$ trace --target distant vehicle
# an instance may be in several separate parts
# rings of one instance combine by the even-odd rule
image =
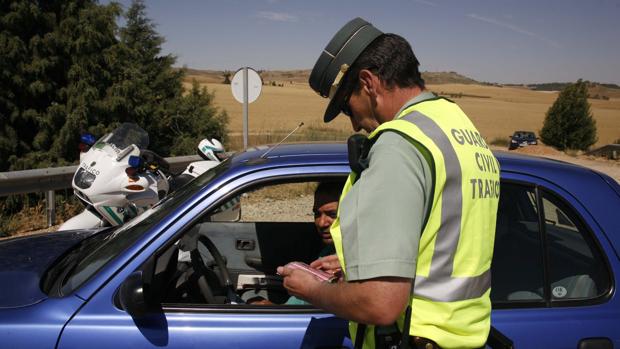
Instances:
[[[151,348],[353,348],[347,336],[347,322],[311,305],[287,305],[288,295],[275,268],[292,261],[311,262],[323,247],[314,225],[312,210],[311,190],[318,181],[344,180],[350,171],[346,144],[285,144],[275,149],[265,147],[236,154],[200,175],[127,223],[98,230],[77,230],[9,239],[0,242],[0,347],[15,349],[46,348],[64,349]],[[492,268],[492,325],[513,341],[516,348],[620,348],[620,292],[620,235],[618,217],[620,210],[620,185],[607,175],[571,164],[505,152],[496,152],[502,174]],[[222,205],[240,196],[243,216],[236,222],[214,219]],[[469,181],[462,187],[478,197],[498,194],[488,186],[471,186]],[[303,204],[307,213],[294,220],[290,213],[300,210],[293,202]],[[251,300],[258,296],[271,301],[272,305],[253,305]]]
[[[509,150],[518,149],[516,148],[523,147],[529,145],[537,145],[537,138],[534,132],[528,131],[515,131],[511,138],[509,146]]]

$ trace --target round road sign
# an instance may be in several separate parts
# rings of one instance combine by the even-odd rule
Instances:
[[[251,103],[256,100],[259,96],[261,91],[262,85],[262,80],[257,72],[251,68],[247,68],[248,84],[248,103]],[[243,68],[237,71],[234,76],[231,82],[232,93],[235,99],[240,103],[244,103],[244,99]]]

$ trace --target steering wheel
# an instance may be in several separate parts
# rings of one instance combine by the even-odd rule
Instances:
[[[224,259],[215,245],[207,236],[202,235],[197,239],[196,248],[190,252],[192,265],[195,271],[201,274],[198,283],[201,292],[203,296],[208,303],[215,303],[215,299],[212,288],[207,281],[207,275],[210,272],[206,266],[198,249],[198,245],[199,243],[205,246],[214,259],[217,267],[220,270],[219,279],[220,284],[226,288],[226,303],[232,304],[243,303],[243,301],[237,295]]]

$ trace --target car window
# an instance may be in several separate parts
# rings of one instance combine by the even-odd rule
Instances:
[[[313,207],[313,194],[317,186],[317,182],[304,182],[302,183],[295,183],[281,184],[266,186],[244,193],[241,197],[241,206],[243,207],[240,221],[245,222],[312,222],[313,218],[312,205]]]
[[[158,253],[156,265],[161,266],[153,279],[158,284],[168,285],[160,301],[167,307],[173,307],[177,304],[202,306],[206,304],[238,306],[251,305],[255,310],[258,305],[279,306],[295,306],[316,311],[312,306],[290,296],[283,287],[281,277],[277,275],[276,268],[292,261],[310,262],[322,255],[334,253],[332,240],[324,240],[325,229],[329,230],[331,216],[335,214],[337,203],[345,177],[337,179],[311,180],[288,179],[284,184],[281,179],[276,182],[250,187],[239,192],[228,193],[220,201],[229,202],[231,198],[238,198],[237,212],[229,216],[239,216],[237,220],[223,221],[221,205],[218,209],[208,211],[192,225],[186,228],[183,234],[167,249]],[[315,190],[324,193],[317,201],[334,203],[315,210]],[[315,223],[316,211],[320,211],[321,223]],[[167,281],[160,281],[162,277],[172,277]],[[170,263],[170,255],[175,259],[175,263]],[[323,225],[320,234],[318,225]]]
[[[549,272],[551,295],[552,300],[570,300],[595,298],[606,292],[609,287],[609,279],[607,269],[601,254],[591,238],[589,233],[579,221],[574,211],[567,205],[549,193],[543,192],[542,197],[544,212],[544,218],[549,258]]]
[[[180,189],[171,194],[147,211],[116,229],[112,233],[106,234],[105,239],[96,245],[86,249],[81,249],[81,254],[75,255],[70,253],[58,261],[48,270],[47,275],[59,275],[59,279],[52,283],[57,284],[59,292],[53,292],[50,296],[61,296],[66,295],[74,291],[111,260],[140,238],[144,233],[157,224],[166,216],[198,191],[219,174],[229,168],[231,162],[227,160],[206,172]],[[67,269],[62,272],[56,272],[60,268]],[[70,257],[73,261],[65,261]]]
[[[589,231],[581,221],[573,208],[550,192],[523,184],[502,182],[498,211],[494,255],[492,265],[492,283],[491,298],[495,307],[528,306],[544,306],[564,301],[585,301],[604,295],[611,287],[610,275],[602,254]],[[538,194],[543,207],[539,206]],[[545,277],[545,269],[549,273]]]
[[[542,302],[544,298],[544,270],[541,235],[539,230],[538,217],[534,188],[518,184],[502,183],[497,219],[494,256],[492,263],[492,286],[491,297],[493,302]]]

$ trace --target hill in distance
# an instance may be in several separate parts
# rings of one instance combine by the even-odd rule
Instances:
[[[589,98],[598,99],[608,99],[611,97],[620,98],[620,86],[616,84],[611,84],[594,82],[586,81],[588,85],[588,92]],[[532,84],[528,84],[527,87],[532,90],[541,91],[560,91],[567,87],[572,82],[554,82],[552,83]]]
[[[267,85],[273,81],[277,83],[307,83],[310,75],[311,69],[303,70],[271,70],[257,71]],[[455,72],[422,72],[422,76],[428,84],[482,84],[475,80],[459,74]],[[213,83],[223,83],[225,71],[209,70],[202,70],[186,68],[187,74],[189,79],[194,78],[200,82]],[[232,77],[236,71],[230,71]]]
[[[426,83],[431,85],[450,84],[487,85],[501,87],[505,86],[523,88],[539,91],[560,91],[572,82],[559,82],[535,84],[501,84],[497,83],[481,82],[460,74],[451,70],[450,72],[421,72]],[[298,70],[258,70],[265,84],[307,84],[311,70],[309,69],[302,69]],[[188,82],[194,79],[201,83],[223,83],[225,72],[231,72],[231,78],[237,71],[205,70],[186,68]],[[620,98],[620,86],[615,84],[609,84],[594,82],[589,82],[589,94],[591,98],[599,99]]]

